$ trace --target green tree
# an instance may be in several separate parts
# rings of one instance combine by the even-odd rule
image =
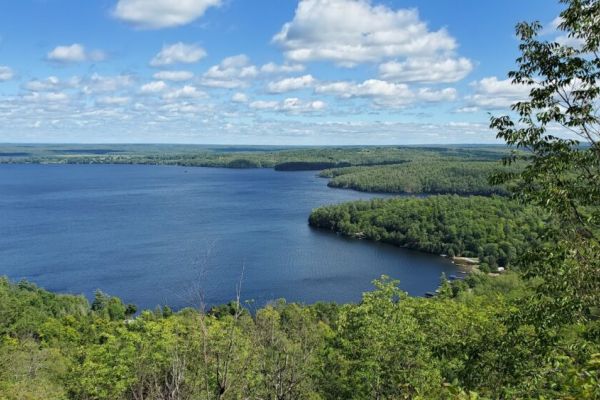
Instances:
[[[324,387],[328,392],[328,398],[363,399],[395,399],[436,398],[442,383],[442,378],[426,342],[426,335],[420,328],[417,320],[403,309],[402,304],[407,298],[406,294],[397,288],[398,282],[384,277],[374,283],[378,290],[364,294],[362,302],[357,306],[348,306],[343,308],[339,318],[337,333],[331,344],[325,367]]]
[[[523,260],[530,274],[544,277],[545,283],[541,287],[534,315],[552,315],[554,320],[590,319],[599,305],[600,281],[600,245],[600,41],[600,2],[596,0],[560,0],[567,5],[561,16],[560,30],[577,44],[575,46],[542,40],[539,36],[541,26],[538,22],[518,24],[516,31],[521,41],[517,69],[509,74],[515,85],[526,85],[531,88],[528,100],[516,103],[512,108],[515,115],[491,118],[491,127],[496,129],[498,138],[504,139],[509,146],[527,150],[527,165],[520,174],[498,174],[493,181],[499,183],[516,180],[515,196],[525,202],[539,205],[552,214],[561,228],[548,233],[553,239],[552,247],[539,248]],[[516,154],[504,160],[510,164],[518,158]],[[562,134],[553,134],[555,127],[562,129]]]

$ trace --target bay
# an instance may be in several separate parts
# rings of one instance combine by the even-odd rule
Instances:
[[[436,288],[442,273],[455,274],[457,269],[448,259],[382,244],[349,239],[308,227],[307,220],[310,210],[321,205],[383,196],[346,190],[328,188],[324,179],[317,177],[314,171],[280,172],[269,169],[244,170],[137,165],[0,165],[0,274],[15,280],[26,279],[51,291],[82,294],[91,298],[96,288],[145,309],[165,304],[177,309],[190,306],[222,304],[234,299],[241,281],[241,297],[257,307],[277,298],[306,303],[321,301],[356,302],[363,292],[372,289],[371,281],[384,274],[400,280],[402,289],[413,295],[421,295]]]

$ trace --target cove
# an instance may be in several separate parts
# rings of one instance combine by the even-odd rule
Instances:
[[[372,289],[371,281],[384,274],[401,281],[400,287],[410,294],[419,296],[436,288],[442,273],[453,274],[458,270],[448,259],[383,244],[347,239],[309,227],[307,221],[311,209],[322,205],[384,196],[326,187],[327,181],[316,176],[316,171],[280,172],[269,169],[244,170],[136,165],[18,165],[0,165],[0,274],[14,280],[27,279],[48,290],[64,293],[85,294],[89,299],[97,288],[144,309],[166,304],[175,309],[190,306],[223,304],[235,298],[236,288],[241,280],[241,297],[258,307],[273,299],[284,298],[288,301],[311,303],[318,301],[356,302],[363,292]]]

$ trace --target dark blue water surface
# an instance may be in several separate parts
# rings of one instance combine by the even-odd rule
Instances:
[[[310,228],[306,221],[312,208],[326,204],[373,197],[369,194],[328,188],[324,179],[315,176],[315,172],[278,172],[267,169],[240,170],[129,165],[0,165],[0,273],[14,280],[27,279],[49,290],[68,293],[82,293],[89,297],[97,288],[144,308],[167,304],[175,308],[197,305],[201,297],[207,305],[225,303],[235,297],[237,284],[243,274],[241,295],[259,305],[276,298],[309,303],[317,301],[353,302],[360,299],[361,293],[372,288],[370,281],[384,274],[401,280],[401,288],[416,296],[437,287],[441,273],[455,273],[455,266],[443,258],[365,241],[351,240]]]

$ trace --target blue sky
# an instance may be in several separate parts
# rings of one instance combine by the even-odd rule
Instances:
[[[494,133],[487,128],[489,115],[506,113],[510,104],[526,96],[527,89],[511,86],[506,76],[518,54],[513,25],[522,20],[543,22],[548,39],[561,39],[552,24],[561,10],[557,0],[448,1],[308,0],[21,0],[0,3],[0,142],[143,143],[291,144],[387,144],[482,143],[495,142]]]

